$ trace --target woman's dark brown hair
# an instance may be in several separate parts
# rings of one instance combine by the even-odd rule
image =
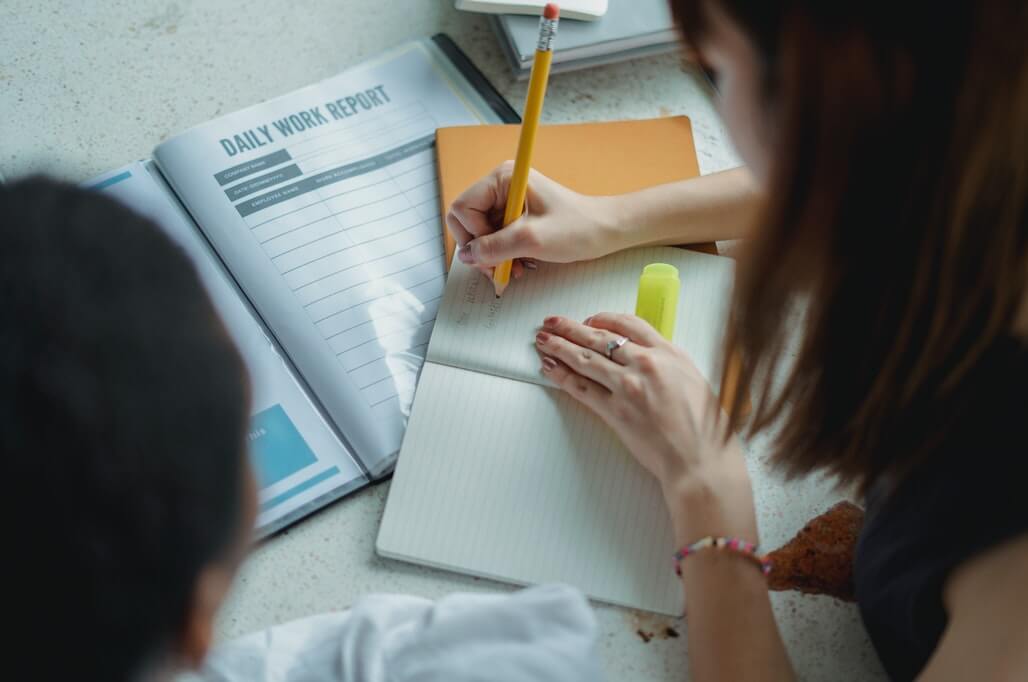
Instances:
[[[672,5],[687,40],[700,54],[713,10],[739,24],[762,55],[769,130],[773,131],[771,174],[762,222],[740,265],[726,344],[739,358],[741,385],[756,387],[751,429],[777,427],[776,458],[791,475],[824,468],[865,488],[881,479],[900,480],[921,464],[958,420],[968,401],[988,398],[967,395],[967,380],[995,342],[1010,334],[1028,282],[1025,245],[1028,238],[1028,6],[1023,0],[956,0],[944,3],[707,0],[673,0]],[[741,426],[744,395],[738,391],[729,412],[729,426]]]

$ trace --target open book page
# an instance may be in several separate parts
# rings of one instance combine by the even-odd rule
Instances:
[[[682,615],[682,590],[671,568],[670,549],[675,541],[657,481],[633,460],[615,435],[598,418],[561,391],[429,362],[425,367],[376,547],[384,555],[519,584],[558,582],[571,584],[602,601],[674,615]]]
[[[161,169],[365,466],[376,476],[390,468],[398,449],[444,285],[443,247],[434,154],[434,134],[436,127],[498,121],[498,117],[457,77],[434,43],[423,41],[404,46],[331,79],[195,128],[160,145],[154,152]]]
[[[134,163],[101,176],[86,185],[108,194],[155,221],[192,259],[215,307],[241,352],[250,374],[253,400],[249,444],[259,485],[258,535],[266,535],[331,500],[367,483],[368,479],[351,454],[311,403],[301,385],[265,334],[260,324],[203,236],[175,200],[168,187],[143,164]]]
[[[476,270],[454,260],[428,354],[429,361],[528,382],[547,385],[540,373],[540,358],[534,347],[534,335],[548,315],[562,315],[579,321],[599,312],[634,312],[639,278],[645,265],[660,261],[678,267],[681,285],[674,341],[688,351],[704,376],[716,386],[719,375],[720,334],[716,330],[723,329],[726,320],[728,297],[734,274],[734,263],[731,259],[667,247],[649,247],[624,251],[596,260],[570,264],[539,264],[539,269],[512,283],[500,300],[495,297],[491,282]]]

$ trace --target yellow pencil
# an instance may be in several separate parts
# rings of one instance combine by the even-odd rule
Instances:
[[[556,3],[548,3],[540,20],[539,38],[532,67],[514,167],[503,220],[504,227],[518,219],[524,213],[533,148],[546,90],[552,57],[552,42],[557,30],[559,8]],[[502,295],[510,281],[512,261],[508,260],[495,267],[493,277],[494,286],[497,298]]]

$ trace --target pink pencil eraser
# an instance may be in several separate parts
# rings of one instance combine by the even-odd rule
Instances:
[[[547,3],[544,9],[543,14],[544,18],[551,20],[557,19],[559,15],[559,5],[556,3]]]

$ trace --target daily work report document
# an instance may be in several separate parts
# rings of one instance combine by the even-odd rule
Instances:
[[[216,301],[236,296],[243,305],[222,304],[220,309],[247,358],[257,388],[251,447],[261,487],[259,530],[264,535],[392,470],[444,286],[443,243],[435,165],[434,138],[436,127],[504,121],[516,116],[448,38],[440,36],[409,43],[330,79],[196,127],[156,146],[153,162],[117,170],[98,179],[94,187],[124,196],[131,190],[137,207],[157,206],[159,196],[180,211],[164,211],[164,228],[182,234],[190,231],[191,256],[222,274],[204,278]],[[250,343],[260,332],[267,343]]]

